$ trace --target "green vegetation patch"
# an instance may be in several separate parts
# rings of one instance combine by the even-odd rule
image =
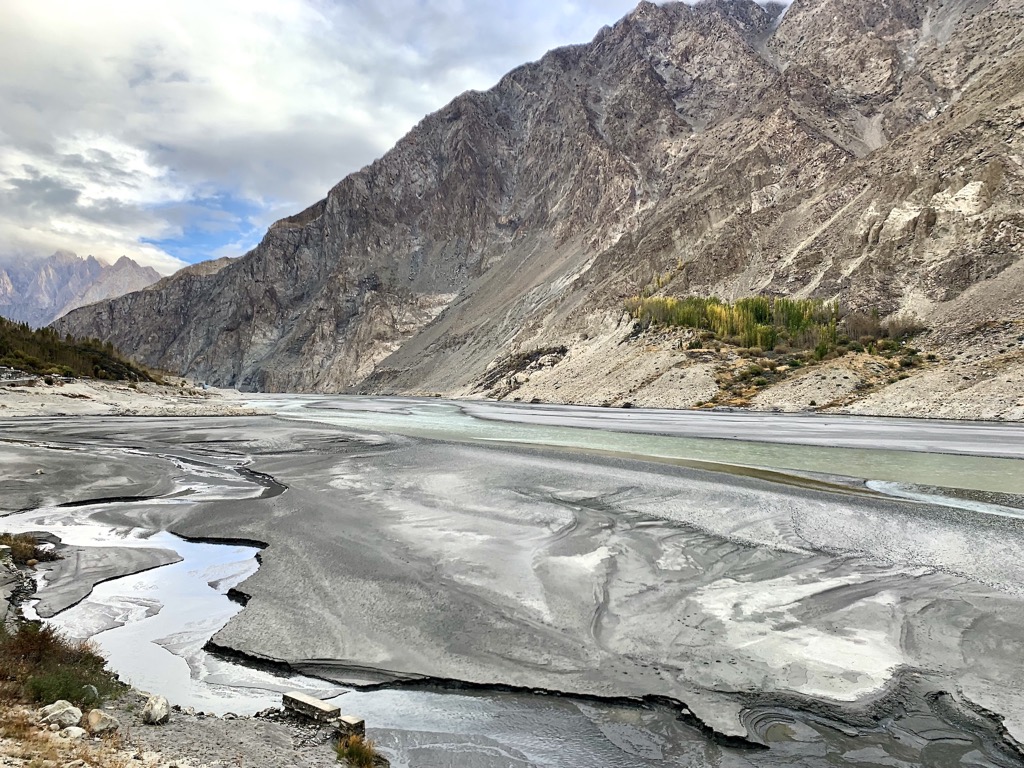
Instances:
[[[76,339],[70,336],[63,337],[51,328],[32,329],[27,325],[0,318],[0,365],[18,369],[31,374],[82,377],[112,380],[145,381],[158,381],[157,377],[119,355],[111,344],[92,339]]]
[[[838,303],[812,299],[792,299],[760,296],[743,298],[731,304],[714,297],[685,297],[655,296],[632,298],[626,302],[626,309],[634,319],[646,326],[657,324],[687,327],[710,331],[720,338],[735,341],[737,345],[772,350],[782,341],[795,348],[812,349],[823,347],[825,351],[837,345],[839,314]]]
[[[69,640],[51,627],[26,622],[12,635],[0,630],[0,694],[7,699],[21,699],[46,704],[63,699],[81,707],[98,705],[103,701],[119,695],[126,689],[105,666],[106,662],[89,643]]]
[[[759,296],[740,298],[732,304],[713,297],[640,296],[628,299],[624,308],[636,322],[635,333],[653,325],[694,328],[703,331],[701,341],[693,340],[687,348],[698,349],[708,336],[734,346],[768,351],[809,350],[815,359],[821,360],[835,352],[865,351],[886,356],[901,351],[906,340],[925,329],[915,319],[897,315],[882,322],[877,311],[842,312],[837,301]]]

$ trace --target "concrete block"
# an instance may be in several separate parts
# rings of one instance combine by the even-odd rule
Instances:
[[[365,737],[365,724],[364,720],[353,716],[341,716],[338,721],[338,728],[342,736],[353,736],[357,735],[361,737]]]
[[[286,710],[294,712],[314,720],[324,722],[335,721],[341,717],[340,707],[325,702],[302,693],[292,691],[282,695],[283,705]]]

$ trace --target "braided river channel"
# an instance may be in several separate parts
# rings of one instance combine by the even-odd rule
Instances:
[[[296,689],[337,702],[344,712],[365,718],[368,732],[396,768],[743,766],[1024,766],[1024,428],[1016,424],[726,412],[681,412],[393,398],[252,395],[263,416],[187,418],[89,417],[0,419],[0,530],[44,532],[65,557],[38,570],[38,590],[23,610],[99,647],[122,679],[180,705],[214,713],[251,714],[280,702],[280,692]]]

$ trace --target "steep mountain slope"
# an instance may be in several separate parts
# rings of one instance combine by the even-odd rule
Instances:
[[[160,276],[153,268],[141,266],[128,257],[121,257],[114,265],[107,265],[90,256],[83,259],[70,252],[59,251],[44,260],[19,260],[0,265],[0,316],[36,327],[46,325],[73,309],[141,289],[159,280]]]
[[[904,0],[856,5],[836,0],[798,0],[786,11],[745,0],[711,0],[698,5],[645,3],[587,45],[559,49],[508,74],[489,92],[465,94],[425,119],[383,158],[339,183],[322,202],[273,226],[257,249],[212,275],[182,274],[153,289],[70,313],[57,328],[108,340],[147,363],[246,389],[331,391],[353,386],[372,391],[471,393],[489,365],[514,351],[566,346],[570,363],[557,368],[585,378],[588,353],[632,359],[619,324],[624,299],[653,284],[665,294],[712,293],[732,297],[758,292],[841,299],[847,306],[913,311],[930,323],[961,335],[983,321],[1021,321],[1020,287],[1024,287],[1024,149],[1020,144],[1024,69],[1024,6],[1016,0]]]

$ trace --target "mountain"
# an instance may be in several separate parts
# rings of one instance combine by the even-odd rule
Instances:
[[[671,406],[692,404],[659,377],[692,364],[679,339],[660,347],[657,366],[642,355],[655,344],[623,323],[626,299],[637,294],[818,297],[884,316],[909,311],[931,328],[933,348],[985,339],[984,354],[1010,353],[1022,328],[1024,275],[1024,6],[1017,0],[891,0],[885,3],[797,0],[787,8],[741,0],[710,0],[697,5],[644,3],[590,43],[556,50],[511,72],[487,92],[468,92],[425,119],[382,158],[346,178],[311,208],[274,224],[256,249],[212,274],[181,274],[150,290],[79,309],[57,323],[58,329],[108,340],[145,363],[226,385],[255,390],[489,393],[487,372],[519,360],[528,379],[546,349],[547,397],[614,403],[658,383]],[[594,395],[599,379],[619,382],[609,395]],[[733,363],[720,356],[710,368]]]
[[[59,251],[44,260],[0,260],[0,316],[35,327],[47,325],[70,310],[144,288],[160,279],[160,275],[153,268],[141,266],[125,255],[112,265],[107,265],[91,256],[83,259],[68,251]]]

